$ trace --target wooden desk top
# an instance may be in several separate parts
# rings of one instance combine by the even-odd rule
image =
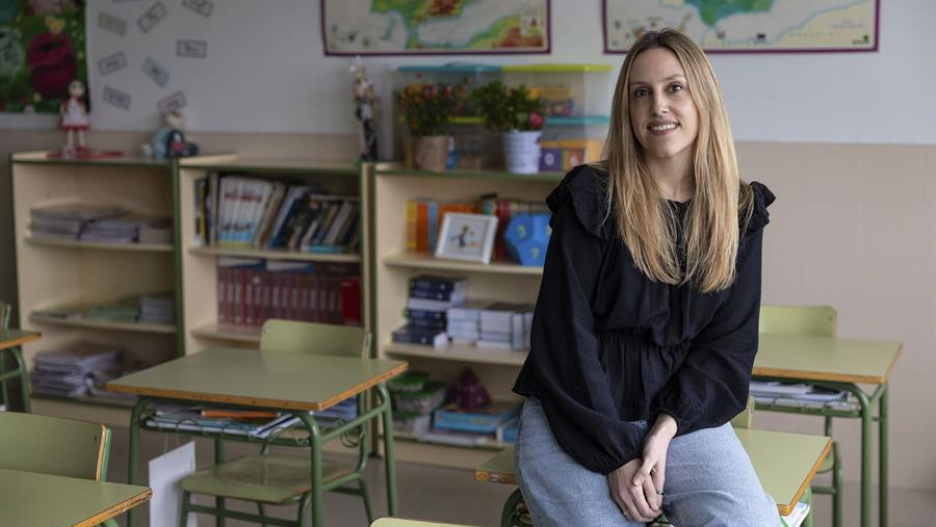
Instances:
[[[121,378],[106,384],[109,391],[140,395],[217,403],[299,410],[323,411],[349,397],[366,390],[405,371],[408,363],[402,361],[305,354],[267,353],[244,349],[212,348],[167,362]]]
[[[902,348],[902,343],[897,341],[882,341],[825,337],[760,334],[759,347],[753,370],[754,376],[765,376],[810,381],[825,381],[850,383],[885,384]]]
[[[128,510],[150,499],[153,493],[148,487],[105,482],[4,469],[0,470],[0,517],[4,525],[18,525],[36,527],[55,527],[72,526],[76,527],[95,526]]]
[[[29,342],[39,339],[41,334],[37,332],[17,330],[6,330],[0,329],[0,350],[4,350],[9,348],[16,347]]]
[[[736,434],[751,458],[754,467],[764,488],[775,499],[781,516],[790,514],[812,480],[818,468],[830,450],[832,439],[828,437],[749,429],[735,429]],[[475,471],[475,479],[479,481],[516,484],[514,473],[514,448],[512,444],[490,459]]]

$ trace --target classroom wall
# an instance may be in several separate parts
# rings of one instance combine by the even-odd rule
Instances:
[[[936,59],[936,3],[929,0],[882,1],[881,50],[875,54],[716,55],[711,58],[724,87],[744,178],[765,182],[779,195],[765,239],[764,303],[828,303],[838,308],[842,336],[902,340],[906,346],[891,378],[891,486],[936,490],[936,374],[936,203]],[[134,105],[130,112],[116,111],[94,100],[92,145],[133,149],[156,123],[155,101],[179,89],[185,90],[191,135],[210,150],[250,150],[253,154],[354,156],[355,143],[346,59],[322,57],[317,3],[306,0],[227,0],[217,3],[211,20],[185,20],[177,2],[164,2],[171,11],[161,34],[140,37],[137,30],[118,43],[93,26],[89,28],[90,63],[119,49],[126,52],[132,67],[107,79],[132,89]],[[566,61],[619,63],[622,57],[601,55],[598,0],[553,0],[553,55],[525,57],[458,57],[479,62]],[[49,116],[0,116],[0,213],[9,210],[7,154],[13,151],[56,147],[62,140]],[[207,41],[208,57],[193,67],[169,54],[159,56],[172,71],[170,87],[156,90],[134,71],[145,57],[157,54],[181,35]],[[0,218],[0,299],[15,295],[10,218],[6,212]],[[858,423],[842,422],[835,427],[844,449],[847,480],[858,480]],[[821,432],[820,421],[759,413],[756,426]],[[97,10],[106,9],[129,20],[150,5],[144,2],[90,2],[90,20],[96,20]],[[366,59],[375,80],[398,64],[425,63],[430,59],[385,59]],[[91,77],[92,94],[99,98],[102,78]]]

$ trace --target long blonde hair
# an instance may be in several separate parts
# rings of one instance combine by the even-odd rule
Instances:
[[[636,267],[651,279],[670,284],[692,283],[701,292],[711,292],[725,289],[733,283],[739,242],[739,206],[747,221],[754,206],[750,186],[740,181],[731,132],[719,85],[712,68],[700,47],[677,30],[665,29],[646,33],[631,47],[620,71],[614,95],[610,127],[604,148],[604,161],[597,164],[608,172],[607,202],[614,215],[620,235],[632,254]],[[695,190],[683,225],[686,247],[686,270],[681,270],[676,247],[678,223],[673,210],[663,199],[643,157],[643,150],[631,128],[628,88],[633,62],[645,50],[658,47],[667,48],[675,54],[685,71],[690,94],[699,114],[699,129],[695,144],[693,174]]]

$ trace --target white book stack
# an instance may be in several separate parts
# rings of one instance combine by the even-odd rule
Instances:
[[[468,345],[473,345],[480,339],[480,319],[482,310],[491,305],[491,302],[485,301],[469,301],[462,307],[453,307],[448,309],[446,314],[447,322],[446,330],[449,336],[455,344]]]
[[[836,390],[819,387],[803,383],[787,383],[776,381],[750,381],[750,392],[756,402],[768,404],[807,408],[821,408],[849,410],[853,405],[849,402],[847,393],[843,390]]]
[[[476,345],[483,349],[508,350],[524,350],[529,341],[529,328],[525,321],[528,313],[532,313],[532,306],[524,304],[496,303],[481,311],[480,316],[480,335]]]
[[[121,349],[110,345],[81,342],[62,349],[38,352],[35,358],[35,366],[30,375],[33,393],[59,396],[74,397],[87,395],[92,382],[91,378],[94,372],[117,368]]]

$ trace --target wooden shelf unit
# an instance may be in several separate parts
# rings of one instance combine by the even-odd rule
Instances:
[[[178,207],[181,229],[179,238],[181,246],[185,248],[180,255],[182,282],[183,340],[185,353],[193,353],[205,348],[221,346],[257,348],[259,343],[259,328],[238,327],[228,324],[219,324],[218,311],[217,258],[229,256],[257,259],[331,263],[359,263],[361,267],[361,303],[363,324],[367,324],[369,294],[366,250],[367,246],[367,203],[361,178],[361,168],[352,163],[337,163],[303,159],[266,159],[246,158],[231,154],[186,158],[179,163],[177,183]],[[281,251],[203,247],[196,244],[194,181],[213,172],[222,173],[230,172],[273,179],[312,181],[319,183],[333,194],[356,195],[360,201],[359,213],[363,215],[360,222],[362,252],[351,254],[327,254]]]
[[[174,166],[171,162],[160,162],[131,157],[85,160],[52,159],[44,152],[15,153],[11,158],[11,180],[19,300],[20,328],[42,332],[42,339],[24,346],[24,357],[30,368],[37,352],[61,347],[79,341],[92,341],[124,347],[128,359],[154,364],[175,358],[182,352],[179,346],[179,325],[131,324],[91,320],[62,319],[37,315],[34,311],[58,306],[95,304],[117,300],[128,296],[178,290],[177,244],[115,244],[34,238],[30,232],[31,208],[70,202],[118,206],[131,211],[175,218],[173,186]],[[33,406],[35,412],[57,415],[94,415],[101,407],[114,404],[89,398],[63,403],[59,400],[49,404],[40,396],[36,397],[44,402]]]
[[[561,173],[522,175],[498,172],[472,171],[433,173],[392,168],[371,167],[366,171],[369,195],[371,199],[371,227],[373,234],[369,239],[373,256],[372,316],[376,353],[380,357],[405,359],[410,363],[410,370],[426,371],[434,378],[453,380],[467,367],[471,367],[482,381],[494,400],[520,401],[510,390],[527,352],[485,350],[472,346],[449,345],[446,349],[392,343],[391,332],[405,323],[403,312],[406,303],[410,278],[423,273],[468,277],[467,294],[469,300],[484,300],[535,303],[542,274],[542,268],[523,267],[514,263],[498,262],[487,265],[436,259],[428,254],[407,252],[406,206],[410,199],[477,200],[484,194],[497,193],[499,198],[542,202],[562,178]],[[491,444],[469,447],[422,443],[414,440],[400,441],[397,451],[398,459],[459,467],[472,467],[490,455]]]

